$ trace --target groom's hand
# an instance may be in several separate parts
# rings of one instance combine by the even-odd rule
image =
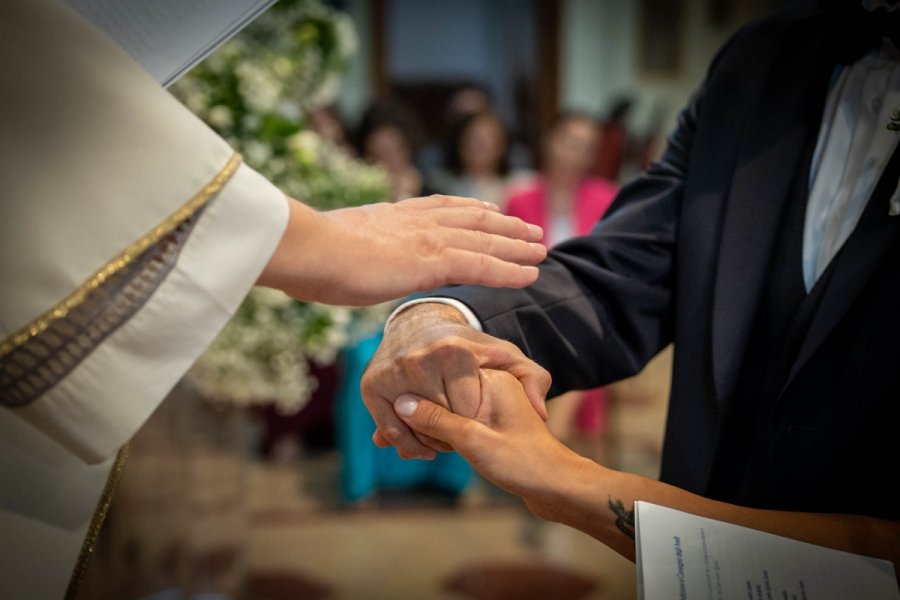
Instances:
[[[413,306],[400,313],[386,329],[383,340],[364,374],[361,385],[363,399],[378,428],[372,440],[381,447],[394,445],[402,457],[431,458],[436,450],[450,450],[447,444],[412,431],[395,413],[393,403],[400,395],[411,394],[436,402],[462,416],[473,417],[477,412],[482,402],[482,386],[479,372],[482,367],[506,371],[520,381],[533,407],[542,418],[546,418],[545,397],[550,385],[549,374],[523,354],[516,346],[473,329],[456,309],[443,304],[426,303]]]

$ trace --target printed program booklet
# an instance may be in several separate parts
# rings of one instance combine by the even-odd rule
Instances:
[[[170,85],[219,46],[229,39],[275,2],[275,0],[64,0],[67,4],[115,41],[164,86]]]
[[[900,600],[894,568],[891,562],[836,550],[686,513],[646,502],[637,502],[635,506],[636,518],[636,552],[638,597],[643,600]]]

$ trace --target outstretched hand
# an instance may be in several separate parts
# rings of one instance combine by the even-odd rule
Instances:
[[[429,197],[322,212],[318,212],[296,201],[291,201],[291,214],[286,232],[258,283],[280,289],[300,300],[355,306],[373,304],[449,284],[477,284],[495,287],[522,287],[534,282],[539,274],[535,265],[546,257],[546,249],[539,242],[541,229],[516,218],[501,215],[496,206],[473,199],[435,195]]]

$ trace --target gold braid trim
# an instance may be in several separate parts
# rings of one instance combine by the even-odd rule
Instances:
[[[119,451],[113,465],[90,523],[64,597],[65,600],[72,600],[76,599],[90,560],[94,552],[97,540],[109,509],[113,496],[120,481],[129,452],[129,444],[126,443]]]
[[[241,163],[241,155],[235,152],[221,170],[196,194],[181,207],[146,234],[127,248],[96,272],[77,289],[60,303],[25,326],[0,343],[0,359],[35,336],[43,332],[54,322],[65,317],[74,308],[82,303],[91,291],[102,285],[110,277],[133,261],[136,257],[170,233],[183,221],[191,216],[221,190],[234,174]]]

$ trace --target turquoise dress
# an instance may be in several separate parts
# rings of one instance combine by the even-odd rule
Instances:
[[[401,459],[394,448],[377,448],[371,438],[377,428],[362,401],[360,390],[360,381],[365,368],[379,345],[383,335],[379,332],[362,340],[356,345],[345,350],[342,356],[343,375],[337,398],[336,414],[337,444],[342,456],[341,475],[342,494],[346,501],[353,502],[365,499],[379,490],[413,490],[425,488],[442,491],[452,496],[461,494],[472,479],[472,468],[456,453],[438,453],[437,459],[430,461]]]

